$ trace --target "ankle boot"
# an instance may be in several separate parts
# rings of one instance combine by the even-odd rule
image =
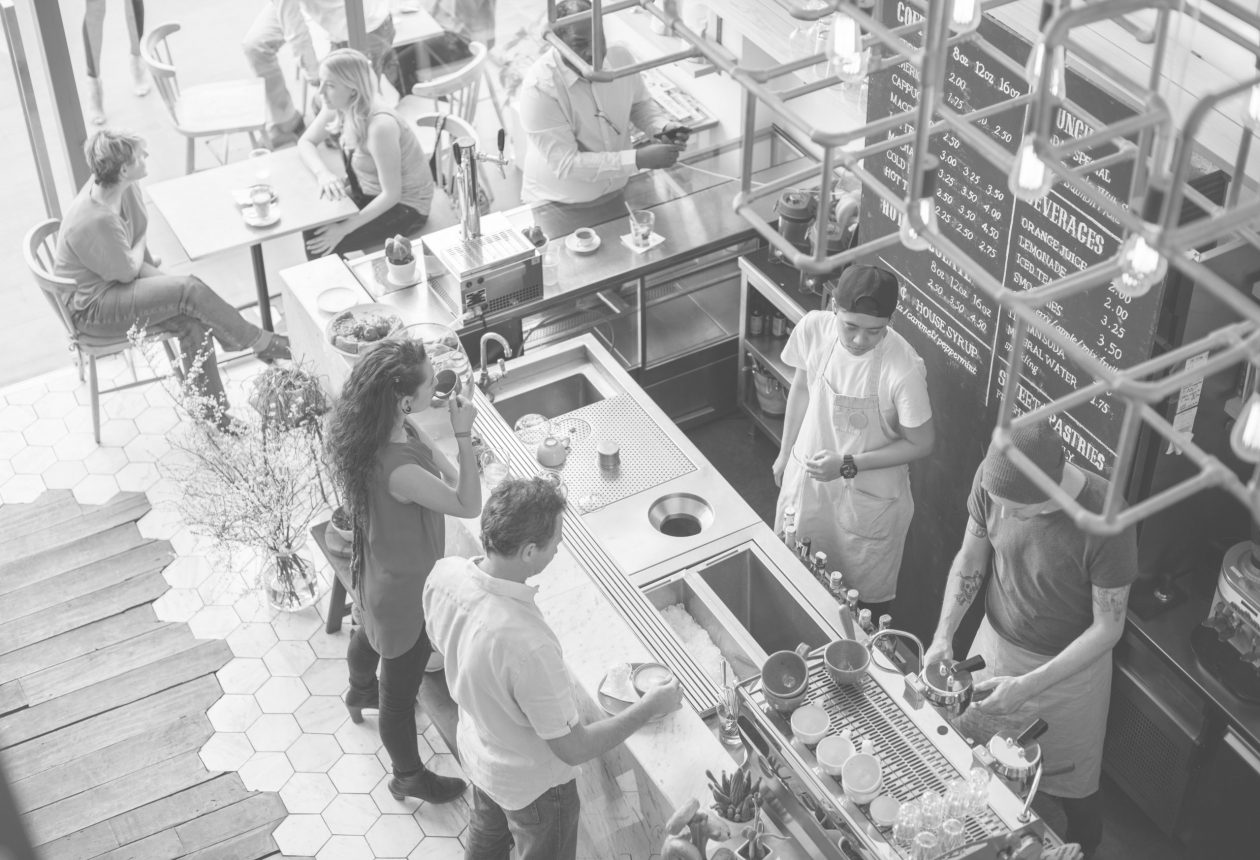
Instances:
[[[358,724],[363,722],[362,710],[379,710],[379,687],[374,686],[369,693],[361,694],[352,689],[348,691],[345,697],[345,703],[350,717],[353,723]]]
[[[289,340],[286,336],[275,333],[270,333],[270,338],[264,338],[265,345],[261,346],[255,350],[256,357],[265,363],[270,364],[278,360],[291,360],[291,354]]]
[[[388,789],[395,800],[401,801],[404,796],[416,798],[430,803],[439,804],[450,802],[462,795],[467,787],[467,783],[462,779],[440,775],[422,767],[419,772],[403,777],[394,777],[389,781]]]
[[[88,79],[89,86],[88,90],[89,102],[89,120],[96,125],[103,125],[106,120],[103,107],[103,89],[101,80],[97,77]]]

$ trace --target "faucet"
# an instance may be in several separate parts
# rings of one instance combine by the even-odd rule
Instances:
[[[499,153],[497,157],[477,152],[476,141],[471,137],[459,137],[452,142],[451,149],[456,164],[455,183],[458,208],[463,238],[467,241],[481,237],[479,200],[480,196],[477,165],[478,161],[498,164],[502,175],[506,176],[503,166],[508,163],[504,153],[506,139],[505,130],[499,129],[497,141]]]
[[[508,341],[501,335],[494,332],[486,332],[480,339],[480,354],[479,373],[475,384],[493,401],[493,395],[490,389],[494,382],[506,375],[506,358],[510,358],[512,353]],[[499,372],[497,376],[491,376],[488,367],[487,346],[490,341],[498,342],[502,349],[503,355],[498,361]]]

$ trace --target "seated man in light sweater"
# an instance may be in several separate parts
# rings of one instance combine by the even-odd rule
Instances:
[[[579,808],[575,766],[604,754],[651,721],[681,707],[681,693],[676,679],[655,688],[620,714],[586,725],[579,717],[559,641],[533,601],[537,590],[524,582],[543,571],[554,558],[560,545],[565,499],[554,486],[541,478],[505,480],[485,503],[481,517],[484,556],[470,559],[451,557],[439,561],[430,573],[424,589],[423,612],[430,641],[445,657],[448,686],[460,712],[457,742],[463,768],[474,789],[466,860],[502,860],[513,843],[512,860],[572,860],[576,855]]]

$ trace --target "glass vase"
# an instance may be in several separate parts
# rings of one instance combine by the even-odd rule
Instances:
[[[302,545],[268,550],[260,579],[269,603],[275,609],[286,612],[294,612],[314,605],[323,595],[325,588],[323,578],[313,564],[302,552]]]

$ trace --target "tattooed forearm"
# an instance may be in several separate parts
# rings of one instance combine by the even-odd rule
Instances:
[[[1098,615],[1108,615],[1115,622],[1121,622],[1125,615],[1130,586],[1124,586],[1119,588],[1093,588],[1093,599]]]
[[[955,602],[962,607],[970,606],[977,595],[982,585],[984,577],[980,570],[972,570],[970,571],[960,571],[957,575],[959,582],[958,592],[955,596]]]

